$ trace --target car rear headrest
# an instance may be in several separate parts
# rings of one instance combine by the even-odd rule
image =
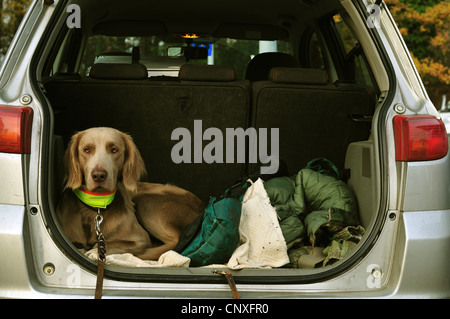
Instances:
[[[98,63],[93,65],[89,73],[89,77],[96,79],[122,80],[136,80],[147,79],[148,75],[147,69],[145,65],[137,63],[132,64],[116,63]]]
[[[180,69],[179,74],[179,79],[186,81],[204,81],[227,82],[236,80],[236,75],[233,67],[229,66],[209,65],[183,64]]]
[[[140,47],[133,47],[131,57],[132,55],[132,63],[134,64],[138,64],[141,58],[140,49]]]
[[[294,56],[285,53],[277,52],[267,52],[256,55],[248,64],[246,72],[246,79],[252,82],[257,81],[266,81],[268,78],[270,70],[274,67],[300,67],[299,63]]]
[[[324,85],[328,83],[328,75],[326,71],[321,69],[297,68],[293,68],[275,67],[270,70],[269,76],[269,80],[276,83],[299,84],[303,84]]]

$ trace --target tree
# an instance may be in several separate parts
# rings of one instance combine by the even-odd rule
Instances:
[[[6,53],[15,33],[19,26],[32,0],[0,0],[0,60]]]
[[[437,108],[440,106],[441,100],[443,95],[450,96],[450,31],[449,27],[450,23],[450,2],[447,0],[426,0],[385,0],[386,3],[395,19],[409,49],[413,59],[425,85],[431,99]]]

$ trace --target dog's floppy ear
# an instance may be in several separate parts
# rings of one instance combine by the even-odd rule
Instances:
[[[65,152],[64,158],[65,180],[64,178],[65,185],[65,189],[69,188],[74,189],[79,188],[82,184],[82,173],[79,161],[78,150],[78,146],[83,132],[79,132],[74,134],[71,139]]]
[[[133,192],[137,191],[137,183],[142,176],[146,173],[145,165],[140,153],[135,144],[131,136],[127,134],[121,132],[122,137],[124,141],[126,149],[124,162],[122,174],[123,179],[123,183],[126,189]]]

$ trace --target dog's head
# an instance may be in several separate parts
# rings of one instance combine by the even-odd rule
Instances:
[[[98,127],[79,132],[74,135],[69,143],[64,157],[66,174],[65,183],[65,188],[75,189],[84,184],[88,191],[97,192],[109,192],[114,191],[117,187],[117,183],[121,182],[127,190],[134,192],[137,188],[137,183],[140,178],[145,172],[145,167],[142,158],[131,137],[128,135],[112,128],[102,127]]]

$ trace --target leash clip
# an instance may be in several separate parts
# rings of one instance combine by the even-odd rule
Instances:
[[[102,217],[100,208],[98,208],[98,212],[95,218],[95,228],[97,236],[98,251],[99,255],[98,259],[104,262],[106,261],[106,253],[105,240],[103,235],[101,231],[101,224],[103,221],[103,215]]]
[[[95,295],[95,299],[101,299],[102,295],[103,286],[104,264],[106,261],[106,249],[105,240],[103,235],[101,231],[101,223],[103,222],[103,218],[100,208],[98,208],[97,214],[94,220],[95,222],[95,230],[97,235],[98,255],[97,283],[96,284]]]
[[[103,216],[101,214],[100,208],[98,208],[98,210],[97,214],[95,218],[95,230],[98,237],[101,235],[102,235],[101,228],[101,224],[103,221]]]

